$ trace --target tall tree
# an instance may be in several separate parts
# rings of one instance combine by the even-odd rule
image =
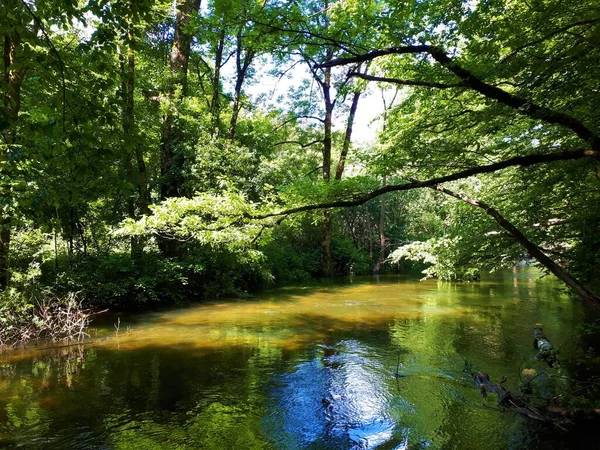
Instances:
[[[17,129],[17,122],[21,105],[21,87],[25,72],[25,62],[22,58],[21,35],[23,26],[14,18],[18,18],[22,15],[20,2],[16,0],[10,0],[5,6],[7,12],[6,17],[2,17],[3,21],[8,21],[4,24],[3,45],[3,100],[2,115],[0,122],[3,141],[1,146],[2,150],[0,154],[0,201],[3,206],[0,221],[0,288],[4,288],[8,282],[9,275],[8,260],[11,238],[12,206],[11,182],[12,178],[10,157],[16,150],[15,146],[18,142]]]
[[[260,19],[259,14],[264,12],[267,2],[267,0],[257,5],[253,2],[242,1],[240,4],[241,11],[238,16],[237,30],[235,36],[235,81],[232,110],[228,134],[229,139],[234,139],[239,115],[242,108],[242,99],[243,87],[249,76],[252,65],[256,57],[268,47],[266,35],[266,32],[273,33],[266,28],[260,27],[257,23]]]
[[[378,256],[377,262],[373,271],[374,274],[379,274],[381,268],[385,261],[386,257],[387,240],[385,234],[386,207],[385,200],[385,194],[383,194],[380,199],[379,235],[380,249]],[[388,120],[388,113],[393,106],[399,92],[398,88],[396,88],[393,96],[389,102],[387,100],[385,94],[385,90],[382,89],[381,94],[383,105],[383,116],[382,118],[383,122],[382,133],[385,133]],[[384,172],[382,180],[383,187],[385,187],[387,182],[387,177]]]
[[[183,176],[182,171],[184,158],[182,150],[178,147],[181,137],[181,132],[176,121],[177,106],[187,94],[188,88],[188,69],[192,39],[190,24],[193,14],[197,13],[200,6],[200,0],[178,0],[175,5],[176,10],[173,42],[170,55],[170,73],[166,88],[166,97],[167,107],[163,117],[160,147],[161,151],[161,181],[160,192],[162,200],[171,197],[178,197],[182,195]]]
[[[200,0],[178,0],[175,4],[176,11],[173,42],[170,55],[170,71],[166,87],[166,110],[163,116],[160,144],[161,154],[161,172],[160,195],[161,201],[171,197],[179,197],[183,195],[183,185],[184,151],[182,147],[182,132],[177,121],[177,113],[178,107],[186,96],[188,91],[188,74],[192,37],[190,26],[192,15],[196,13],[200,6]],[[160,239],[159,246],[164,255],[173,255],[177,252],[175,243],[171,240]]]

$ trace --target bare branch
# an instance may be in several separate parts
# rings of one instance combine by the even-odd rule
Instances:
[[[296,144],[303,148],[309,147],[313,145],[318,143],[322,143],[323,141],[322,139],[318,139],[307,143],[303,143],[300,141],[292,140],[288,140],[275,143],[273,146],[277,146],[287,144]]]
[[[316,120],[322,123],[325,123],[325,120],[321,118],[316,116],[306,115],[299,115],[294,117],[297,119],[307,119]]]
[[[319,165],[304,175],[304,177],[308,177],[319,170],[322,169],[323,166],[321,165]]]
[[[314,38],[319,39],[323,41],[329,45],[331,45],[351,54],[356,54],[350,47],[350,46],[343,43],[336,39],[317,33],[307,30],[301,30],[289,28],[285,28],[279,27],[271,23],[265,23],[255,20],[253,20],[254,23],[260,25],[270,28],[276,31],[293,34],[310,38]],[[313,43],[309,42],[306,44],[311,45],[322,46],[324,42],[318,43]],[[354,47],[357,47],[356,43],[351,45]]]

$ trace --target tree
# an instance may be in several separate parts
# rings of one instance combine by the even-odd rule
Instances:
[[[198,10],[200,5],[200,0],[179,0],[176,4],[175,31],[170,56],[170,76],[165,89],[166,93],[166,111],[163,116],[161,141],[160,145],[161,151],[161,199],[163,200],[169,197],[177,197],[182,195],[182,187],[183,181],[182,176],[183,156],[182,151],[178,147],[181,133],[176,122],[176,113],[178,105],[187,94],[188,88],[188,69],[192,37],[189,27],[192,17]]]
[[[21,34],[23,30],[21,23],[15,21],[14,17],[19,18],[22,14],[20,2],[12,1],[7,6],[7,10],[11,13],[1,19],[10,23],[3,24],[6,30],[3,36],[4,43],[3,66],[3,103],[1,124],[3,141],[2,146],[2,153],[0,157],[0,176],[2,180],[0,187],[0,200],[3,206],[0,224],[0,288],[4,288],[8,282],[9,273],[8,264],[8,257],[10,245],[12,215],[11,206],[12,202],[10,181],[12,177],[10,155],[15,153],[18,140],[16,127],[21,104],[21,87],[25,72],[25,66],[22,59]]]

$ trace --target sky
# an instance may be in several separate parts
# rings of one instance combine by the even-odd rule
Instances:
[[[285,108],[291,105],[279,102],[280,97],[285,98],[290,91],[301,86],[303,80],[311,77],[304,64],[297,64],[288,73],[288,77],[275,77],[269,72],[274,68],[274,64],[267,64],[257,69],[253,82],[245,87],[245,91],[255,103],[259,97],[263,96],[262,108]],[[377,120],[384,110],[380,90],[373,85],[368,92],[361,96],[358,107],[353,128],[353,144],[370,144],[376,141],[378,132],[381,128],[381,120]],[[340,113],[338,109],[338,115],[334,110],[334,130],[345,130],[347,115],[347,111]],[[233,77],[233,65],[224,71],[227,76]],[[315,93],[319,92],[319,87],[314,82],[311,88]]]

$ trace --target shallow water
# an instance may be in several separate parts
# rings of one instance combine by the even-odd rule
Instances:
[[[34,348],[0,355],[0,447],[14,448],[141,449],[301,449],[421,449],[497,449],[576,448],[580,433],[540,424],[498,406],[494,393],[484,400],[465,370],[465,364],[488,373],[494,382],[505,375],[505,387],[518,392],[522,369],[548,370],[532,349],[532,327],[541,322],[547,335],[560,349],[578,345],[573,328],[585,319],[580,305],[558,292],[558,283],[527,268],[493,276],[479,283],[451,284],[394,277],[359,279],[336,284],[274,290],[252,299],[214,302],[183,309],[121,318],[118,331],[112,324],[94,330],[94,345],[48,349]],[[549,396],[569,386],[566,374],[562,386],[539,379],[535,394]]]

